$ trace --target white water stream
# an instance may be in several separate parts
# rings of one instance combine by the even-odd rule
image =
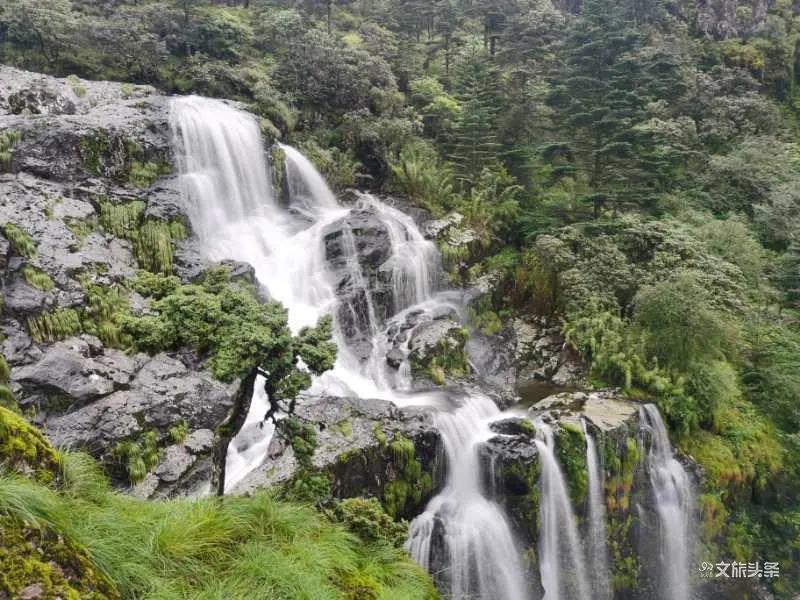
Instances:
[[[595,441],[588,428],[586,421],[582,420],[582,426],[586,442],[586,456],[588,475],[588,548],[587,557],[592,588],[592,597],[598,600],[606,600],[611,598],[611,589],[609,579],[609,568],[608,551],[606,543],[606,522],[603,472]]]
[[[352,210],[367,211],[379,220],[390,238],[391,254],[379,269],[388,275],[392,294],[391,321],[401,321],[412,308],[427,314],[460,307],[459,292],[437,292],[441,266],[436,245],[426,240],[410,217],[368,195],[362,195],[355,209],[341,206],[320,175],[303,155],[289,146],[283,146],[290,203],[289,211],[278,207],[271,187],[268,166],[256,120],[220,101],[188,96],[172,101],[171,121],[187,212],[209,260],[234,259],[254,265],[257,278],[271,296],[287,306],[291,330],[314,324],[323,315],[336,312],[339,306],[325,252],[325,237],[331,226],[352,214]],[[517,548],[501,508],[481,493],[475,444],[489,436],[488,421],[499,412],[492,400],[476,391],[448,397],[446,406],[436,416],[448,459],[448,476],[444,490],[412,524],[409,546],[413,556],[426,567],[438,531],[447,557],[447,585],[454,600],[522,600],[527,597]],[[335,337],[340,351],[334,369],[315,380],[312,391],[390,400],[398,404],[442,404],[443,393],[411,393],[408,365],[393,374],[386,368],[386,324],[376,317],[371,288],[358,261],[355,232],[345,227],[343,231],[344,261],[349,288],[364,292],[365,306],[348,306],[373,340],[371,355],[362,361],[350,351],[337,321]],[[264,461],[273,427],[261,424],[268,403],[263,391],[257,389],[245,425],[229,446],[225,486],[227,491]]]
[[[644,430],[650,433],[650,444],[647,457],[647,465],[660,526],[660,564],[662,568],[661,597],[665,600],[689,600],[691,591],[690,568],[691,549],[689,525],[694,503],[691,483],[685,470],[675,457],[664,423],[658,410],[653,404],[640,407],[640,421]]]
[[[539,454],[541,468],[540,479],[541,492],[540,497],[539,561],[541,578],[545,593],[543,600],[591,600],[590,589],[585,570],[585,562],[571,501],[568,494],[564,476],[555,456],[555,442],[552,428],[541,420],[535,423],[537,434],[536,444]]]

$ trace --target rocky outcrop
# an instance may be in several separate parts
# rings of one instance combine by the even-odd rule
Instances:
[[[149,310],[147,300],[132,290],[131,282],[148,251],[154,252],[188,284],[209,267],[193,240],[166,232],[154,242],[146,226],[161,227],[161,232],[188,228],[177,180],[174,175],[169,123],[169,99],[144,86],[55,78],[0,66],[0,133],[8,133],[10,160],[0,164],[0,279],[4,303],[1,349],[11,368],[10,385],[18,403],[56,445],[88,451],[108,464],[120,485],[128,485],[115,450],[122,444],[139,444],[144,437],[155,437],[155,462],[136,493],[161,496],[196,491],[211,481],[216,434],[235,408],[238,383],[224,384],[214,379],[204,366],[203,357],[187,351],[149,356],[127,352],[113,330],[123,313],[142,314]],[[247,279],[247,269],[233,264],[235,275]],[[99,337],[80,333],[88,328]]]
[[[393,310],[393,291],[391,285],[391,272],[381,268],[390,257],[392,249],[388,228],[378,217],[372,208],[355,209],[339,220],[329,225],[324,233],[325,257],[334,281],[334,289],[340,303],[337,313],[338,323],[347,341],[357,356],[363,359],[370,355],[372,348],[373,327],[384,322]]]
[[[564,392],[544,399],[528,409],[526,413],[496,421],[490,426],[497,434],[482,445],[479,450],[486,489],[505,509],[523,546],[535,549],[538,542],[539,520],[539,462],[537,449],[533,441],[536,435],[533,421],[538,418],[547,421],[554,428],[556,453],[566,478],[575,511],[581,519],[587,514],[587,490],[585,442],[581,422],[585,420],[602,458],[605,477],[605,497],[609,531],[609,547],[613,548],[611,569],[621,588],[648,587],[638,578],[640,571],[640,537],[648,534],[645,528],[658,523],[642,517],[654,511],[647,475],[643,468],[639,434],[638,405],[613,390],[592,392]]]
[[[297,405],[296,415],[301,421],[315,424],[317,444],[313,457],[313,468],[329,477],[332,496],[339,499],[358,496],[377,497],[396,516],[412,516],[418,513],[436,490],[441,464],[440,438],[433,424],[432,415],[425,409],[401,409],[386,401],[371,399],[320,397],[305,399]],[[271,442],[264,462],[228,492],[235,494],[249,493],[258,489],[289,483],[296,474],[298,463],[291,446],[276,435]],[[416,464],[414,469],[407,468],[411,460]]]
[[[514,341],[514,356],[518,370],[517,374],[518,384],[522,385],[530,381],[538,381],[549,382],[557,386],[572,386],[580,383],[585,371],[584,366],[578,356],[566,342],[559,327],[550,323],[546,317],[539,317],[532,320],[515,319],[511,325]]]

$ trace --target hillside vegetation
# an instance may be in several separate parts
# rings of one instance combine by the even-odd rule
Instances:
[[[408,197],[438,216],[458,211],[474,235],[468,247],[441,245],[454,282],[466,284],[488,273],[497,283],[491,301],[480,306],[479,323],[498,324],[516,315],[547,315],[561,322],[569,340],[588,363],[597,384],[620,386],[634,397],[657,402],[680,449],[698,460],[705,472],[702,537],[707,557],[781,562],[782,577],[771,584],[780,598],[800,591],[800,268],[800,146],[798,142],[800,17],[792,3],[662,1],[436,0],[273,1],[133,0],[7,0],[0,9],[0,61],[20,67],[72,78],[74,94],[81,96],[80,78],[151,84],[167,92],[200,94],[242,100],[260,119],[265,136],[297,144],[338,189],[359,185]],[[412,567],[383,546],[377,552],[307,509],[279,504],[270,498],[144,504],[108,493],[93,472],[83,484],[66,473],[64,487],[56,490],[6,474],[0,481],[0,514],[68,533],[125,597],[245,597],[244,590],[296,597],[327,597],[346,589],[351,598],[418,597],[431,593]],[[235,559],[225,559],[225,550],[241,543]],[[12,142],[0,136],[0,161]]]

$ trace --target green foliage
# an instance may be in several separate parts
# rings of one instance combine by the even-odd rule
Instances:
[[[437,216],[441,215],[453,207],[455,198],[454,194],[452,169],[447,165],[439,163],[438,158],[432,150],[423,146],[405,148],[401,153],[397,163],[392,165],[392,177],[391,184],[393,189],[418,202]]]
[[[168,435],[171,441],[176,444],[183,443],[188,435],[188,425],[185,421],[181,421],[170,427],[168,431]]]
[[[429,577],[401,551],[383,542],[367,543],[308,508],[278,501],[264,493],[238,498],[159,501],[144,501],[110,492],[95,469],[75,469],[71,459],[73,475],[65,480],[66,486],[58,493],[23,479],[0,474],[0,516],[51,531],[67,544],[85,550],[86,564],[75,572],[84,574],[86,582],[105,574],[113,587],[102,589],[105,598],[156,598],[169,599],[214,597],[262,599],[308,597],[333,600],[353,594],[355,582],[369,581],[378,597],[407,599],[434,600],[437,596]],[[13,553],[3,573],[9,573],[25,560],[26,553]]]
[[[64,308],[42,313],[34,317],[28,317],[27,322],[28,330],[33,340],[40,343],[45,342],[51,343],[74,335],[81,331],[81,322],[79,313],[75,309],[69,308]]]
[[[725,316],[712,308],[713,304],[709,291],[701,285],[695,273],[688,271],[679,271],[670,279],[641,289],[634,300],[634,322],[647,331],[645,346],[648,356],[655,357],[662,366],[684,370],[692,363],[733,358],[738,336],[734,325],[727,321]]]
[[[3,233],[11,246],[12,251],[19,256],[26,258],[33,258],[36,254],[36,246],[29,234],[14,223],[6,223],[2,228]]]
[[[308,140],[301,144],[300,148],[316,166],[325,177],[328,183],[338,191],[355,185],[360,163],[356,160],[348,152],[344,152],[335,147],[323,149],[313,140]]]
[[[130,167],[129,176],[129,183],[135,187],[144,188],[148,188],[161,176],[169,173],[170,169],[169,165],[150,162],[145,162],[133,161]]]
[[[116,205],[101,199],[99,221],[102,228],[114,236],[132,241],[134,254],[140,267],[151,272],[168,275],[172,272],[173,252],[173,241],[186,238],[187,233],[185,227],[181,221],[168,222],[146,218],[144,214],[145,204],[139,200]]]
[[[366,543],[373,543],[382,542],[398,548],[402,547],[408,532],[408,523],[403,521],[397,522],[386,513],[378,500],[374,498],[349,498],[336,503],[331,511],[332,516],[335,521],[342,523]]]
[[[28,265],[24,265],[21,271],[27,283],[36,288],[45,291],[49,291],[53,289],[55,285],[53,281],[48,274],[35,267]]]
[[[21,139],[21,135],[18,131],[11,129],[0,131],[0,167],[7,168],[10,166],[13,156],[13,148]]]
[[[120,442],[113,448],[112,455],[116,463],[124,472],[131,484],[140,483],[151,469],[157,465],[160,459],[157,434],[153,431],[147,431],[139,439]]]
[[[87,298],[87,303],[83,312],[82,327],[85,332],[98,337],[107,346],[119,348],[127,348],[131,345],[132,340],[123,329],[124,325],[130,313],[128,298],[125,290],[119,286],[113,285],[103,285],[84,281]]]
[[[169,277],[139,274],[134,284],[134,289],[158,295],[150,306],[158,314],[124,318],[123,330],[142,351],[155,352],[188,346],[209,357],[209,364],[215,376],[224,382],[243,377],[257,367],[268,373],[267,389],[271,402],[294,401],[298,393],[311,384],[311,373],[319,374],[331,368],[335,359],[336,346],[330,341],[332,324],[331,318],[322,319],[316,328],[303,328],[296,337],[288,330],[286,310],[275,302],[261,304],[252,290],[228,282],[227,271],[208,271],[202,284],[177,286],[177,281]],[[296,365],[301,357],[311,372],[299,370]]]
[[[396,478],[390,481],[384,486],[383,495],[383,505],[388,515],[395,518],[405,515],[413,506],[418,506],[424,497],[430,493],[433,484],[431,475],[423,470],[421,461],[416,456],[416,451],[413,441],[401,435],[396,435],[390,443],[388,449],[393,463],[397,472]]]

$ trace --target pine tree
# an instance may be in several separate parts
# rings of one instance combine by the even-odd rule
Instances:
[[[498,72],[485,53],[476,51],[468,55],[459,70],[457,97],[461,105],[461,114],[454,128],[449,155],[450,160],[456,165],[456,175],[458,180],[465,189],[469,189],[484,168],[497,166],[498,162],[497,154],[500,147],[497,136],[497,116],[500,109]]]
[[[567,143],[558,144],[560,156],[570,155],[574,161],[574,170],[582,175],[594,193],[587,197],[598,216],[603,205],[617,210],[626,207],[654,208],[659,192],[665,185],[666,175],[677,159],[680,148],[667,149],[654,131],[640,127],[649,120],[648,105],[679,91],[679,72],[677,63],[664,53],[643,52],[642,33],[633,27],[632,8],[608,0],[586,0],[581,17],[572,20],[562,48],[565,64],[558,66],[551,77],[552,92],[548,103],[563,116]]]

